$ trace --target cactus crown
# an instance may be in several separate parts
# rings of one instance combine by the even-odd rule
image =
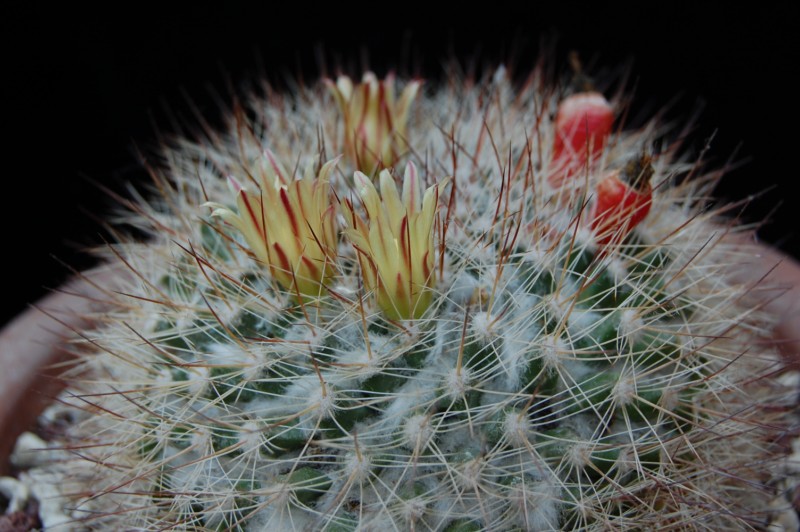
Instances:
[[[153,235],[147,243],[123,242],[115,247],[135,272],[102,329],[86,334],[92,349],[80,360],[68,402],[86,413],[65,438],[65,446],[81,446],[55,469],[70,472],[60,480],[73,518],[94,527],[284,530],[518,530],[750,526],[767,523],[775,431],[787,422],[785,411],[767,407],[787,394],[772,374],[779,359],[759,341],[769,325],[757,311],[742,307],[746,289],[725,279],[738,251],[720,239],[726,229],[703,206],[709,179],[672,184],[693,165],[672,150],[656,154],[642,166],[640,156],[661,126],[612,132],[613,106],[595,93],[569,105],[578,118],[557,112],[563,104],[536,73],[520,87],[499,71],[490,79],[432,89],[415,100],[419,82],[406,82],[399,102],[394,102],[394,81],[367,76],[361,87],[345,79],[253,102],[253,122],[231,124],[230,132],[168,148],[159,183],[166,195],[142,206],[135,223]],[[634,168],[654,185],[626,190],[624,180],[601,186],[622,168]],[[302,180],[287,169],[308,167]]]

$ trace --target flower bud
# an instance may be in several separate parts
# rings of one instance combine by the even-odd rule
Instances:
[[[368,72],[362,77],[362,82],[354,86],[350,78],[346,76],[340,76],[335,83],[328,79],[327,84],[338,104],[344,121],[344,143],[347,156],[357,168],[371,175],[381,167],[391,167],[408,150],[406,126],[410,107],[421,85],[421,81],[411,81],[406,85],[401,94],[399,100],[395,100],[394,76],[390,75],[380,82],[373,73]]]

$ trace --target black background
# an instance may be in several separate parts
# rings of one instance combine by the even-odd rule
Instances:
[[[542,36],[555,42],[555,58],[564,66],[567,51],[574,49],[603,67],[614,68],[630,60],[637,88],[633,112],[654,111],[678,97],[670,116],[688,118],[702,101],[704,110],[690,143],[698,150],[713,131],[718,130],[711,153],[720,166],[741,144],[739,160],[746,163],[729,174],[717,194],[733,200],[759,194],[743,214],[747,220],[770,219],[760,232],[761,237],[800,258],[796,211],[800,208],[790,187],[800,178],[797,85],[789,79],[797,70],[798,7],[789,6],[742,8],[675,2],[649,7],[567,2],[510,7],[494,1],[469,10],[393,2],[365,5],[330,3],[321,8],[301,3],[269,3],[259,8],[235,3],[150,6],[137,2],[112,4],[102,9],[68,6],[55,8],[28,3],[7,8],[1,17],[3,46],[2,151],[2,296],[0,324],[63,280],[67,271],[53,256],[79,269],[92,264],[82,250],[101,241],[98,222],[112,203],[94,181],[119,192],[127,182],[145,179],[132,148],[154,146],[157,129],[168,130],[170,113],[190,121],[186,93],[211,120],[219,114],[210,87],[225,95],[228,78],[236,86],[263,73],[275,82],[298,72],[313,80],[318,70],[318,50],[329,59],[351,58],[356,66],[365,54],[376,71],[411,65],[429,79],[441,75],[443,61],[452,56],[490,62],[507,59],[513,50],[520,70],[536,60]]]

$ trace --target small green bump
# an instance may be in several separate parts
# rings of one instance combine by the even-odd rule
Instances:
[[[241,453],[240,449],[236,447],[239,442],[239,431],[232,428],[224,427],[214,427],[212,430],[211,444],[215,452],[225,452],[235,455]]]
[[[446,388],[442,388],[438,391],[439,399],[436,404],[437,409],[441,411],[447,411],[452,414],[464,414],[469,411],[473,410],[480,405],[483,393],[474,389],[467,390],[462,396],[454,398],[448,394]]]
[[[592,251],[576,242],[574,245],[566,263],[567,270],[574,274],[584,274],[591,265],[595,257],[595,253]],[[568,239],[563,245],[565,251],[569,250],[570,242]]]
[[[261,485],[260,481],[256,479],[241,479],[236,483],[234,487],[237,492],[244,493],[250,493],[259,489],[260,489]]]
[[[509,488],[513,488],[522,485],[524,485],[526,481],[524,477],[515,473],[514,475],[509,475],[503,476],[500,480],[500,484],[505,487]]]
[[[532,279],[526,286],[527,291],[532,294],[542,296],[547,296],[553,293],[556,289],[557,284],[553,273],[549,271],[542,271],[536,275]]]
[[[411,375],[408,371],[404,371],[393,368],[387,368],[366,379],[361,385],[362,392],[368,392],[364,395],[371,397],[392,392],[407,382]]]
[[[284,391],[290,381],[290,375],[281,375],[279,366],[275,365],[271,369],[265,372],[265,374],[249,382],[247,386],[251,386],[254,391],[261,394],[276,396],[280,396]]]
[[[643,255],[638,251],[636,247],[629,246],[624,250],[631,258],[627,266],[628,270],[632,273],[652,273],[662,270],[672,262],[667,251],[661,248],[653,248]]]
[[[645,331],[642,336],[635,344],[633,350],[635,354],[635,361],[636,365],[650,368],[662,366],[676,360],[680,354],[681,348],[681,337],[665,331]]]
[[[346,434],[351,430],[356,423],[370,417],[376,413],[373,409],[363,404],[360,398],[348,393],[338,393],[336,402],[337,406],[333,418],[327,418],[320,421],[319,426],[321,430],[325,431],[326,437],[333,437]]]
[[[238,510],[244,510],[251,509],[257,505],[257,499],[254,493],[261,488],[261,483],[255,479],[242,479],[237,482],[234,487],[235,491],[241,495],[237,496],[234,501],[235,505]]]
[[[420,369],[424,367],[425,363],[435,344],[436,338],[436,332],[434,327],[431,330],[423,331],[420,336],[421,336],[415,344],[403,354],[402,358],[408,367],[414,369]]]
[[[564,315],[557,311],[555,311],[546,304],[538,307],[538,316],[535,323],[541,328],[541,334],[552,335],[559,334],[563,326]]]
[[[486,438],[486,442],[490,445],[496,445],[503,437],[503,424],[505,423],[507,412],[512,409],[504,409],[494,415],[487,421],[483,431],[483,433]]]
[[[145,436],[138,440],[138,446],[137,451],[139,455],[143,457],[147,457],[153,454],[157,447],[159,442],[154,438],[149,436]]]
[[[170,473],[163,467],[159,469],[158,473],[153,480],[151,490],[151,495],[155,500],[162,499],[169,499],[172,493],[168,493],[175,481]]]
[[[229,261],[231,257],[229,253],[224,239],[218,231],[209,223],[201,223],[201,236],[202,246],[206,251],[222,261]]]
[[[485,425],[484,435],[485,434],[487,443],[494,446],[502,439],[505,433],[505,426],[506,420],[509,415],[525,415],[519,410],[511,408],[504,408],[492,416]]]
[[[255,392],[252,387],[247,385],[242,376],[242,368],[223,366],[215,366],[211,368],[209,375],[210,385],[207,394],[209,399],[220,399],[227,404],[243,403],[251,401],[255,396]]]
[[[592,451],[590,456],[591,466],[585,468],[585,470],[591,478],[596,480],[608,474],[612,467],[618,462],[620,454],[620,448],[617,444],[613,446],[599,446]]]
[[[267,338],[271,330],[271,324],[266,321],[258,312],[243,309],[239,314],[232,328],[241,337],[246,339]]]
[[[625,285],[619,283],[608,269],[604,269],[598,272],[597,270],[591,272],[584,278],[582,277],[577,281],[579,286],[583,283],[586,283],[581,290],[578,299],[578,304],[584,307],[599,311],[612,309],[618,307],[630,294],[630,289]]]
[[[392,466],[391,465],[398,459],[398,455],[394,454],[377,454],[372,457],[372,462],[373,466],[379,469]]]
[[[280,339],[285,338],[289,330],[303,318],[302,309],[298,306],[290,306],[282,309],[274,319],[274,321],[268,322],[265,321],[258,327],[264,331],[256,334],[256,338],[271,338]]]
[[[627,446],[623,445],[620,446],[619,458],[617,458],[618,468],[622,471],[628,471],[623,475],[618,475],[614,480],[624,485],[630,485],[642,477],[643,471],[656,472],[662,467],[661,456],[661,447],[657,442],[637,445],[630,447],[623,453],[622,449]],[[650,476],[649,472],[644,475]]]
[[[197,284],[195,278],[190,275],[179,266],[174,266],[172,274],[164,275],[158,282],[159,286],[165,290],[170,295],[174,296],[180,300],[187,301],[191,301],[197,288]],[[183,268],[190,268],[192,267],[184,264]]]
[[[531,358],[526,366],[521,378],[521,391],[529,393],[536,393],[540,395],[550,396],[556,393],[557,386],[560,380],[558,372],[553,369],[545,367],[543,358],[540,356],[535,358]]]
[[[466,518],[462,518],[451,522],[444,530],[447,532],[478,532],[484,529],[481,523],[476,521],[471,520]]]
[[[546,460],[552,460],[559,462],[563,459],[565,455],[575,443],[578,439],[577,435],[572,429],[564,427],[559,427],[543,431],[537,434],[535,447],[538,453]]]
[[[661,453],[662,451],[660,444],[657,443],[652,445],[652,448],[648,450],[644,450],[641,452],[637,449],[639,462],[644,469],[654,472],[659,470],[662,465]]]
[[[331,479],[325,474],[317,469],[309,466],[305,466],[297,469],[283,478],[289,485],[294,495],[298,502],[308,505],[325,493],[332,484]]]
[[[625,405],[625,411],[629,419],[639,422],[644,421],[654,424],[660,412],[659,404],[663,394],[663,389],[654,388],[652,389],[638,389],[636,393],[637,397],[631,402]]]
[[[340,357],[342,352],[353,349],[349,346],[342,345],[335,337],[335,335],[328,335],[319,346],[313,348],[311,355],[318,363],[325,364],[329,364],[336,363]]]
[[[160,320],[156,325],[153,338],[151,338],[154,344],[158,345],[165,348],[171,348],[175,350],[184,351],[191,350],[191,348],[189,336],[195,337],[197,333],[191,334],[186,334],[185,331],[179,331],[174,323],[164,320]]]
[[[689,320],[695,308],[684,303],[668,291],[668,280],[657,274],[650,276],[645,275],[637,283],[637,290],[630,295],[624,302],[627,307],[643,309],[642,315],[651,319],[665,319],[685,321]]]
[[[214,529],[217,532],[240,532],[244,530],[241,525],[240,521],[242,516],[237,512],[234,511],[226,516],[222,521],[218,523]]]
[[[573,342],[577,349],[576,353],[579,357],[602,363],[609,362],[611,358],[617,355],[622,341],[619,334],[619,329],[621,318],[620,313],[615,311],[603,314],[593,326],[582,331],[576,331],[572,338]]]
[[[352,349],[352,346],[346,345],[338,338],[336,334],[329,334],[324,337],[320,345],[313,350],[312,356],[319,362],[324,362],[328,363],[335,362],[342,352],[346,352]]]
[[[693,396],[701,391],[698,386],[691,386],[678,391],[678,403],[668,421],[668,425],[680,434],[684,434],[690,432],[698,423],[700,415],[697,411],[694,406]]]
[[[403,358],[409,368],[420,369],[424,367],[425,361],[430,353],[430,349],[422,345],[413,348],[404,354]]]
[[[459,448],[451,454],[448,458],[448,462],[451,464],[465,464],[474,460],[481,455],[475,450],[468,448]]]
[[[367,326],[368,332],[377,335],[385,336],[390,335],[393,327],[389,322],[388,323],[382,315],[378,315],[375,319],[369,322]]]
[[[214,343],[225,343],[229,341],[223,330],[217,324],[211,325],[196,319],[191,326],[179,329],[175,323],[165,320],[160,320],[156,325],[154,333],[150,339],[154,344],[181,355],[192,355],[203,350]]]
[[[188,372],[184,369],[179,367],[172,367],[170,370],[171,377],[174,382],[183,382],[189,380],[189,376]]]
[[[253,492],[261,488],[261,483],[254,479],[244,479],[238,481],[233,487],[234,492],[238,495],[233,499],[233,509],[229,510],[222,516],[221,520],[216,526],[216,530],[220,531],[241,530],[245,530],[244,523],[245,522],[244,515],[257,506],[258,502]],[[208,515],[206,519],[212,516]]]
[[[409,487],[407,486],[402,489],[399,494],[403,500],[411,500],[416,498],[421,497],[427,493],[426,489],[424,484],[420,482],[415,482]]]
[[[472,370],[473,374],[483,374],[492,367],[497,367],[499,359],[499,352],[501,340],[499,338],[492,342],[488,343],[475,338],[471,338],[466,340],[463,353],[463,360],[465,365]]]
[[[322,530],[325,532],[355,532],[358,527],[358,517],[347,514],[343,516],[338,515],[328,523],[326,525]]]
[[[398,455],[388,454],[376,454],[371,457],[371,464],[375,475],[378,476],[383,469],[390,467],[398,461]]]
[[[174,426],[170,432],[170,439],[169,444],[179,449],[183,449],[188,448],[191,443],[192,435],[191,429],[185,426]]]
[[[281,451],[289,451],[302,448],[312,436],[312,431],[303,429],[298,427],[298,421],[295,419],[274,427],[268,430],[265,436],[264,448],[269,454],[276,455]]]
[[[531,261],[520,262],[516,270],[519,281],[522,285],[522,289],[527,293],[544,297],[553,293],[556,288],[556,281],[552,272],[545,269],[541,269],[538,265]]]
[[[585,413],[595,411],[602,416],[606,407],[610,401],[611,394],[619,380],[619,373],[607,367],[606,369],[590,374],[583,380],[578,382],[567,391],[572,396],[567,410],[573,413]]]

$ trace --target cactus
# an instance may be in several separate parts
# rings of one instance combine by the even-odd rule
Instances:
[[[74,524],[98,529],[389,530],[475,531],[479,530],[757,528],[770,524],[786,451],[778,440],[793,422],[791,376],[766,341],[772,318],[745,303],[751,286],[736,285],[728,276],[743,252],[722,237],[735,229],[705,203],[719,173],[682,179],[702,167],[673,144],[661,152],[653,147],[670,129],[654,121],[636,130],[610,124],[621,103],[549,86],[538,71],[518,85],[501,68],[482,81],[455,79],[438,88],[392,78],[379,82],[369,73],[361,86],[345,78],[251,100],[249,112],[231,113],[229,130],[170,142],[153,174],[160,192],[123,217],[150,236],[145,242],[122,241],[111,248],[131,272],[101,328],[83,333],[80,361],[65,374],[71,385],[62,401],[77,419],[56,442],[65,451],[28,473],[59,486],[64,512]],[[588,100],[608,109],[598,130],[583,106]],[[347,103],[355,94],[365,102],[363,112]],[[405,89],[399,105],[394,102],[395,83]]]

